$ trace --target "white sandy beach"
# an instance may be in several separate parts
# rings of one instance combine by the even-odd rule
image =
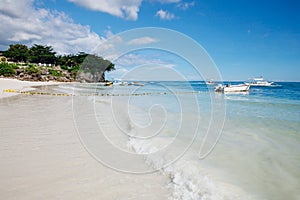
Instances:
[[[193,143],[192,147],[182,157],[160,173],[152,173],[139,175],[119,172],[112,169],[112,167],[124,170],[147,169],[162,165],[171,155],[179,155],[177,150],[186,146],[189,135],[194,133],[191,123],[182,123],[183,134],[176,136],[177,142],[174,149],[168,149],[165,154],[156,154],[129,159],[114,150],[121,149],[131,154],[128,143],[128,135],[152,134],[156,127],[145,130],[135,128],[148,122],[148,104],[159,103],[170,110],[163,134],[147,143],[130,140],[130,145],[138,152],[142,153],[154,147],[161,148],[170,141],[177,128],[179,111],[173,96],[166,95],[141,97],[137,96],[112,97],[99,95],[88,95],[97,92],[105,94],[112,91],[115,87],[101,87],[83,84],[63,84],[38,88],[29,88],[33,86],[55,83],[25,82],[8,79],[1,79],[1,89],[41,90],[44,92],[71,93],[75,96],[26,95],[22,94],[0,99],[0,199],[94,199],[117,200],[161,200],[170,199],[174,200],[215,199],[299,199],[299,128],[299,100],[288,99],[288,104],[282,104],[277,96],[270,98],[265,90],[266,97],[255,96],[230,96],[227,114],[228,119],[223,129],[222,139],[218,143],[213,152],[205,159],[199,160],[198,154],[201,138]],[[187,109],[184,113],[188,122],[195,118],[195,111],[189,107],[193,103],[188,98],[185,107],[182,100],[181,105]],[[207,92],[199,95],[199,102],[202,102],[202,108],[210,103]],[[203,132],[210,119],[204,117],[198,129]],[[152,110],[151,114],[155,117],[154,125],[161,121],[158,110]],[[130,86],[119,88],[120,92],[126,93],[137,88]],[[99,160],[111,164],[107,167],[90,155],[92,154]],[[159,90],[160,86],[149,85],[151,90]],[[182,82],[170,84],[182,89]],[[209,116],[208,110],[202,109],[202,115]],[[116,146],[108,146],[106,138]],[[147,85],[138,92],[147,92]],[[283,113],[280,117],[276,116],[276,112]],[[288,90],[295,92],[294,86]],[[10,95],[19,93],[6,93]]]
[[[166,199],[169,195],[169,191],[163,186],[167,185],[167,178],[158,174],[135,175],[118,172],[104,166],[91,157],[83,147],[75,130],[72,111],[72,97],[60,97],[32,95],[18,95],[18,96],[7,98],[0,100],[0,170],[0,199],[98,199],[112,200],[113,199],[150,199]],[[54,83],[26,82],[8,79],[0,79],[0,89],[23,89],[35,85],[52,84]],[[1,97],[9,97],[14,93],[1,93]]]
[[[25,81],[21,81],[16,79],[4,78],[0,78],[0,98],[9,97],[16,95],[18,94],[16,93],[11,93],[3,92],[3,90],[9,89],[18,90],[22,90],[24,91],[31,90],[34,89],[29,87],[34,86],[49,85],[60,84],[56,82],[37,82]]]

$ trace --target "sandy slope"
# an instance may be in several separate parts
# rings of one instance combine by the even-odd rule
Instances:
[[[72,108],[72,97],[59,97],[34,95],[27,96],[21,95],[0,100],[0,195],[0,199],[73,199],[87,199],[124,200],[128,199],[133,200],[167,199],[169,193],[165,186],[168,180],[159,174],[135,175],[117,172],[104,166],[91,157],[83,147],[75,130]],[[18,89],[29,86],[35,85],[35,83],[1,79],[1,89],[13,88]],[[89,127],[88,122],[85,126]]]
[[[58,84],[60,83],[50,82],[38,82],[24,81],[20,81],[16,79],[2,78],[0,78],[0,98],[8,97],[13,96],[18,94],[16,93],[11,93],[3,92],[3,90],[7,89],[24,90],[30,90],[33,89],[29,87],[33,86],[46,85],[51,85]]]

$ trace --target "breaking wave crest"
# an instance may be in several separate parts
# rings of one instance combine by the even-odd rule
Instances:
[[[218,183],[216,184],[212,177],[199,166],[200,162],[196,156],[192,156],[191,154],[187,154],[179,160],[164,167],[159,170],[161,174],[168,177],[169,183],[165,186],[171,190],[171,196],[168,198],[171,200],[224,200],[241,199],[241,195],[237,195],[242,191],[237,192],[238,189],[224,183]],[[139,154],[145,154],[144,158],[146,163],[155,169],[156,169],[160,166],[165,162],[164,158],[151,155],[151,152],[158,150],[151,142],[145,140],[130,138],[128,142],[128,147],[132,149]],[[221,186],[222,184],[223,188]]]

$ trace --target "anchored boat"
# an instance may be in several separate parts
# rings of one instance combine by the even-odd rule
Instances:
[[[247,85],[258,87],[263,86],[263,87],[274,86],[274,82],[270,82],[265,80],[264,79],[262,76],[258,78],[254,78],[250,79],[250,81],[249,82],[245,82],[246,86]]]
[[[205,82],[207,85],[214,85],[216,83],[211,79]]]
[[[218,84],[215,88],[215,92],[224,92],[222,93],[230,92],[244,92],[249,91],[250,85],[242,84],[235,85],[227,84],[226,85]]]

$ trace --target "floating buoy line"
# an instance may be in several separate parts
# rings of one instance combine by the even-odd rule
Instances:
[[[112,93],[80,93],[76,94],[64,93],[42,92],[36,91],[24,91],[12,89],[6,89],[2,91],[6,93],[16,93],[26,95],[34,95],[53,96],[60,96],[64,97],[71,96],[139,96],[158,95],[167,95],[186,94],[194,94],[205,93],[207,92],[200,91],[196,91],[176,92],[153,92],[133,93],[118,93],[120,94]]]

